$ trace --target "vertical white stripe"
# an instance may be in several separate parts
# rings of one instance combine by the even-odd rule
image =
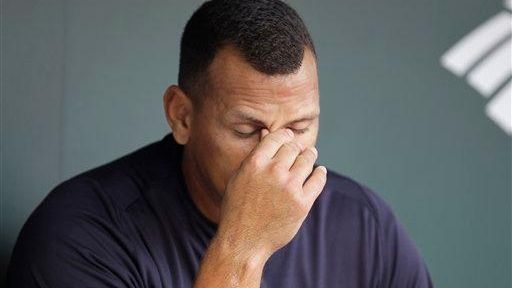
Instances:
[[[442,56],[441,63],[445,68],[451,71],[458,76],[462,76],[471,66],[496,44],[507,36],[511,34],[512,29],[511,24],[512,18],[509,12],[503,11],[482,24],[459,41]]]
[[[468,74],[468,83],[472,86],[481,94],[486,97],[490,96],[512,73],[511,52],[512,54],[512,40],[509,39],[489,55]]]
[[[487,104],[485,110],[486,115],[490,118],[500,127],[508,134],[512,136],[512,81],[509,81],[505,87],[498,92]]]

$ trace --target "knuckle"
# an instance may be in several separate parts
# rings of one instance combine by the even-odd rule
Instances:
[[[288,178],[288,172],[287,170],[282,164],[278,163],[274,163],[270,168],[272,174],[275,178],[278,183],[286,183],[286,182]]]
[[[247,160],[247,164],[252,167],[258,169],[263,168],[263,160],[261,156],[257,155],[254,155]]]
[[[303,167],[308,165],[311,161],[309,157],[303,154],[302,154],[298,156],[296,162],[298,166],[299,167],[303,168]]]
[[[296,209],[302,214],[307,214],[309,211],[309,206],[306,200],[296,194],[294,201]]]
[[[309,213],[310,207],[310,206],[306,201],[302,200],[299,204],[298,206],[299,210],[300,211],[304,214],[305,214]]]
[[[303,144],[297,141],[295,141],[293,142],[295,143],[301,152],[302,150],[303,152],[304,148]]]
[[[278,139],[280,138],[278,137],[274,134],[268,137],[270,143],[271,142],[275,144],[278,144],[282,142]]]
[[[285,144],[287,148],[293,152],[298,153],[299,153],[301,149],[300,148],[298,144],[294,142],[290,141],[291,142],[286,142]]]
[[[289,178],[288,178],[284,187],[285,191],[286,191],[292,194],[293,195],[295,195],[298,190],[299,185],[297,183],[296,179],[293,177]]]
[[[277,173],[279,174],[284,173],[285,169],[286,169],[282,163],[280,162],[274,162],[270,167],[270,168],[273,173]]]
[[[305,158],[309,161],[314,161],[317,157],[317,155],[310,149],[306,149],[303,154]]]

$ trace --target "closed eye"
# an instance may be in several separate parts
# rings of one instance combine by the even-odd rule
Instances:
[[[255,135],[259,135],[261,129],[257,129],[250,132],[241,132],[237,130],[234,130],[236,135],[241,138],[250,138],[250,137]],[[296,134],[302,134],[306,133],[309,129],[310,128],[298,129],[288,128],[290,129]]]
[[[308,131],[309,129],[310,128],[306,128],[302,129],[292,129],[293,132],[297,134],[302,134]]]

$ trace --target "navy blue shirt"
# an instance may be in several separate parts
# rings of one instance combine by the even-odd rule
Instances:
[[[116,160],[83,173],[65,181],[53,189],[31,215],[23,227],[12,255],[7,277],[8,287],[98,287],[192,287],[194,278],[209,242],[216,232],[217,225],[206,218],[198,209],[188,194],[180,167],[183,146],[177,144],[170,133],[162,139]],[[388,205],[369,188],[339,173],[328,170],[327,183],[298,232],[292,241],[272,255],[264,267],[262,287],[296,288],[301,287],[432,287],[428,271],[419,253]]]

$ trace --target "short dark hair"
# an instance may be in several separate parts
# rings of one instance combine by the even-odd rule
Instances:
[[[316,56],[313,42],[303,21],[295,10],[282,1],[276,0],[212,0],[204,3],[196,10],[186,24],[181,40],[178,85],[194,100],[207,82],[207,71],[218,50],[227,45],[233,45],[250,65],[257,70],[268,75],[290,74],[295,72],[300,68],[306,47]]]

